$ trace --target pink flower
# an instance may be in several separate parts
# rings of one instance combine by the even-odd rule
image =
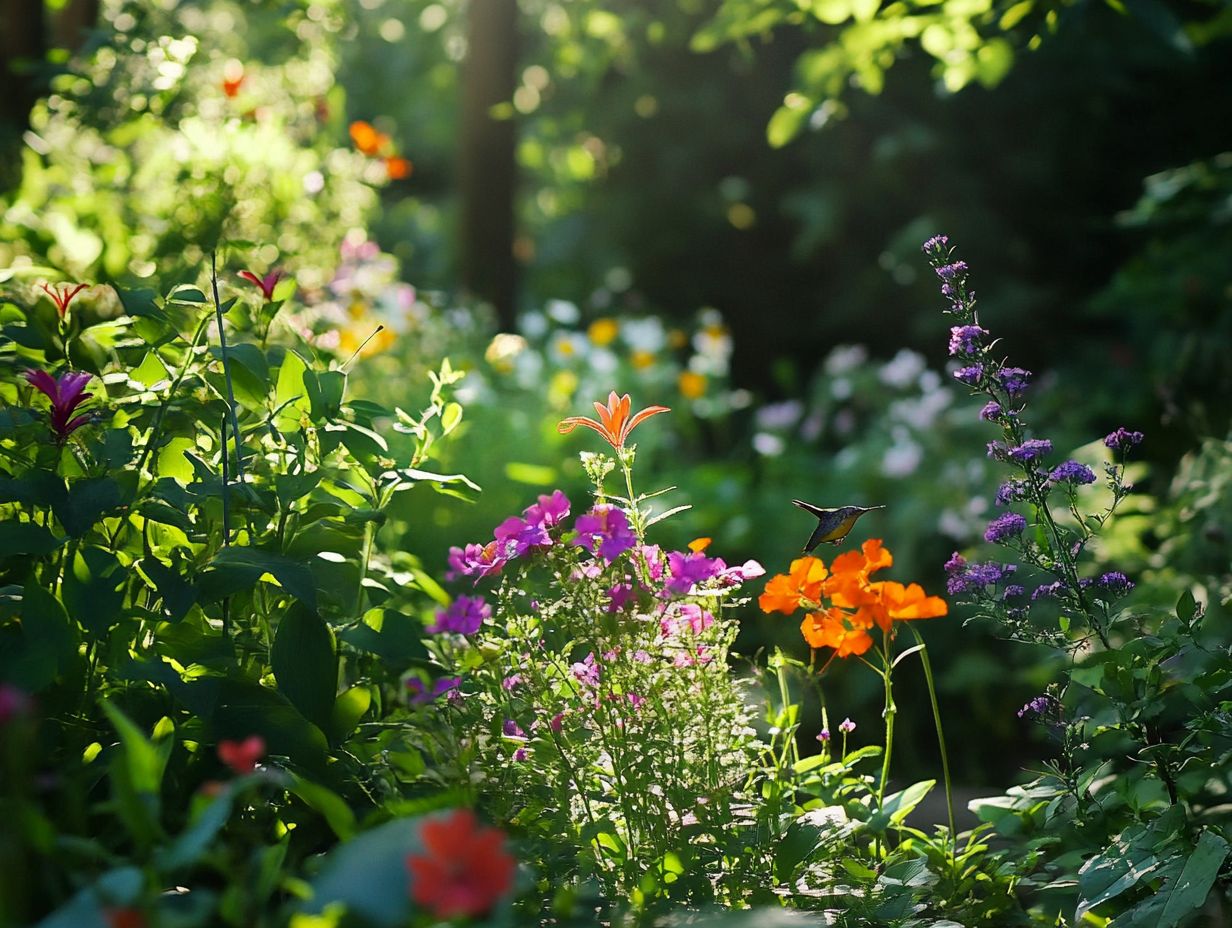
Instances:
[[[240,271],[238,276],[252,283],[260,289],[264,298],[268,302],[273,300],[273,293],[276,286],[285,273],[281,270],[277,269],[269,272],[263,277],[259,277],[253,272],[246,270]]]
[[[72,301],[79,292],[85,289],[90,285],[83,283],[75,285],[65,284],[62,288],[50,286],[47,282],[39,285],[56,305],[60,319],[65,317]]]
[[[25,372],[25,379],[34,387],[48,397],[51,402],[50,425],[58,443],[62,445],[74,431],[90,421],[89,413],[72,417],[75,409],[93,395],[89,393],[83,393],[84,388],[93,375],[85,372],[67,372],[54,379],[47,371],[29,370]]]

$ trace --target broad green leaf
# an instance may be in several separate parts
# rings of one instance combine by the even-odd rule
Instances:
[[[70,536],[82,537],[104,516],[123,504],[123,494],[118,483],[110,477],[92,477],[72,483],[65,498],[55,507],[56,515]]]
[[[45,555],[53,551],[63,543],[63,539],[58,539],[46,528],[31,522],[13,519],[0,522],[0,550],[6,555]]]
[[[310,415],[311,407],[305,384],[305,376],[308,371],[307,365],[295,352],[287,350],[277,376],[274,406],[280,410],[275,419],[275,425],[281,432],[299,432],[302,417]]]
[[[290,791],[301,798],[307,805],[322,815],[341,842],[349,840],[354,836],[356,829],[355,815],[343,799],[336,793],[325,787],[302,778],[295,775],[292,780]]]
[[[218,834],[228,821],[232,808],[232,788],[226,787],[219,795],[206,805],[193,821],[157,858],[161,871],[170,871],[193,865],[203,857]]]
[[[303,715],[323,729],[329,729],[337,688],[338,669],[332,632],[321,616],[297,602],[280,619],[270,654],[270,663],[279,689]]]
[[[274,553],[246,546],[232,546],[221,549],[200,578],[199,586],[203,598],[208,601],[216,601],[241,590],[250,588],[267,575],[272,576],[285,591],[298,599],[312,610],[316,610],[316,591],[311,569],[304,564]]]
[[[875,810],[867,823],[867,827],[874,832],[884,831],[887,826],[899,826],[936,784],[936,780],[927,780],[915,783],[903,790],[886,797],[881,807]]]
[[[64,606],[69,616],[81,624],[97,637],[103,637],[109,628],[120,622],[128,573],[111,552],[99,547],[85,547],[76,551],[64,577],[61,594]]]
[[[421,851],[420,831],[424,820],[416,818],[399,818],[369,830],[338,846],[326,856],[319,873],[312,882],[312,898],[301,905],[301,911],[319,913],[332,903],[343,903],[349,913],[379,928],[399,928],[410,923],[413,913],[406,860],[409,855]]]
[[[81,890],[66,904],[38,923],[36,928],[108,928],[112,924],[106,915],[104,907],[124,906],[137,902],[145,882],[141,870],[136,867],[122,867],[107,872],[92,885]]]
[[[1208,829],[1203,831],[1195,850],[1186,861],[1179,877],[1173,882],[1164,886],[1157,895],[1164,901],[1163,910],[1157,923],[1158,928],[1172,928],[1203,906],[1229,851],[1229,844],[1215,831]]]
[[[351,734],[371,705],[372,697],[370,689],[365,686],[354,686],[339,695],[336,699],[332,710],[329,731],[335,741],[341,741]]]

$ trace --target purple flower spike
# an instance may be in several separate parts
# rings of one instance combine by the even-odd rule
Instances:
[[[491,607],[480,596],[470,597],[464,595],[459,597],[446,609],[437,611],[435,622],[426,629],[430,633],[453,633],[468,635],[476,633],[486,619],[491,617],[492,613]]]
[[[45,395],[51,401],[50,425],[58,444],[63,445],[74,431],[90,421],[90,414],[84,414],[73,417],[75,409],[93,395],[82,391],[93,375],[85,372],[67,372],[54,379],[46,370],[27,370],[24,376],[30,384]]]
[[[938,277],[945,281],[951,281],[965,276],[969,269],[967,264],[963,261],[958,261],[950,264],[941,266],[935,269]]]
[[[980,419],[986,421],[995,421],[1001,417],[1002,413],[1002,408],[1000,404],[994,401],[989,401],[981,410],[979,414]]]
[[[948,236],[941,233],[930,238],[923,243],[922,250],[925,254],[931,254],[944,251],[948,248],[949,242]]]
[[[1009,512],[995,519],[988,525],[984,534],[984,539],[991,543],[1003,543],[1009,539],[1020,536],[1025,530],[1027,526],[1025,518],[1017,513]]]
[[[1116,571],[1106,573],[1099,577],[1095,584],[1100,589],[1114,596],[1122,596],[1133,590],[1135,585],[1124,573]]]
[[[1029,385],[1031,372],[1021,368],[1013,367],[1003,368],[997,372],[997,379],[1011,399],[1019,399],[1026,391]]]

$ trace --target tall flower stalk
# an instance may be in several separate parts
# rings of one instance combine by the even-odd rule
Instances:
[[[990,522],[984,534],[985,541],[1013,550],[1019,560],[1047,579],[1028,594],[1015,562],[972,563],[956,553],[946,565],[949,593],[976,604],[1005,621],[1014,637],[1064,646],[1075,618],[1107,648],[1111,648],[1111,605],[1134,586],[1123,574],[1112,570],[1097,577],[1084,576],[1080,563],[1083,552],[1132,489],[1124,480],[1124,454],[1143,439],[1141,433],[1119,429],[1106,437],[1104,443],[1114,456],[1103,468],[1111,502],[1098,512],[1081,511],[1078,488],[1097,482],[1093,469],[1073,459],[1052,463],[1053,445],[1049,439],[1033,435],[1024,419],[1032,372],[1009,365],[993,353],[995,342],[980,321],[967,263],[957,260],[946,236],[934,236],[922,248],[935,271],[947,306],[944,311],[953,317],[948,354],[960,365],[952,376],[986,401],[978,415],[1001,431],[1001,438],[988,443],[987,455],[1017,473],[998,489],[995,502],[1008,510]],[[1057,603],[1065,615],[1059,635],[1030,625],[1030,608],[1041,601]],[[1013,510],[1020,505],[1028,515]]]

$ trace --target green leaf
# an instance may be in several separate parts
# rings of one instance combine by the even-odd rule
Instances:
[[[171,845],[158,855],[159,868],[164,872],[191,866],[202,858],[217,835],[228,821],[232,808],[232,790],[229,786],[207,805],[185,831],[181,833]]]
[[[0,549],[6,556],[17,555],[46,555],[53,551],[63,543],[63,539],[56,538],[48,529],[32,522],[13,520],[0,521]]]
[[[305,717],[325,730],[329,728],[337,690],[338,667],[332,631],[321,617],[301,604],[296,602],[280,620],[270,652],[270,663],[279,689]]]
[[[363,621],[342,631],[339,636],[351,646],[372,653],[385,660],[397,664],[402,664],[413,659],[426,657],[427,653],[423,641],[423,627],[420,622],[402,614],[388,610],[372,609],[365,614]]]
[[[280,409],[275,419],[275,427],[284,432],[299,432],[302,417],[309,415],[312,409],[305,385],[305,376],[309,370],[304,360],[296,352],[288,351],[285,355],[278,374],[275,393],[275,408]]]
[[[76,537],[83,536],[106,514],[121,506],[124,501],[120,486],[114,479],[107,477],[95,477],[76,481],[70,487],[66,496],[55,508],[55,514],[70,535]]]
[[[173,564],[169,566],[154,556],[144,558],[137,562],[137,569],[160,598],[163,610],[169,620],[175,622],[181,621],[195,603],[197,596],[195,588],[185,579],[187,568],[181,552],[177,550],[172,555]]]
[[[903,790],[885,798],[884,802],[870,817],[866,827],[875,832],[884,831],[888,825],[899,826],[932,789],[936,783],[934,779],[915,783]]]
[[[135,867],[121,867],[107,872],[92,885],[81,890],[66,904],[39,922],[36,928],[107,928],[111,923],[104,911],[104,907],[126,906],[137,902],[145,882],[141,870]]]
[[[379,928],[397,928],[410,923],[413,914],[406,861],[408,856],[422,850],[420,832],[423,820],[418,818],[400,818],[366,831],[327,854],[319,873],[312,883],[313,895],[302,907],[305,912],[319,913],[332,903],[343,903],[347,912]]]
[[[319,784],[294,776],[290,791],[301,798],[308,806],[321,814],[339,839],[343,841],[349,840],[354,836],[356,829],[355,815],[343,799],[335,792]]]
[[[1175,612],[1178,618],[1186,624],[1190,624],[1198,613],[1199,609],[1197,601],[1191,590],[1186,590],[1181,595],[1178,600],[1175,608]]]
[[[203,600],[215,601],[242,590],[251,588],[267,575],[271,575],[285,591],[315,611],[317,605],[314,579],[310,568],[304,564],[274,553],[246,546],[223,547],[214,557],[205,573],[201,577],[199,585]]]
[[[67,613],[98,638],[102,638],[109,628],[120,622],[128,573],[111,552],[99,547],[85,547],[76,552],[63,580],[61,595]]]
[[[335,743],[344,740],[356,727],[371,705],[372,697],[370,689],[365,686],[354,686],[342,693],[336,698],[331,715],[329,730]]]
[[[305,768],[325,773],[328,744],[322,731],[306,719],[282,694],[260,684],[234,679],[205,679],[186,687],[187,693],[178,694],[189,708],[199,713],[209,721],[211,735],[220,740],[224,738],[240,739],[255,733],[265,740],[269,754],[284,755]]]
[[[134,722],[110,701],[104,700],[100,705],[120,737],[120,750],[114,757],[110,766],[110,776],[113,794],[119,814],[139,846],[147,847],[161,836],[159,809],[163,775],[174,744],[174,738],[168,737],[156,742],[148,740]]]
[[[1157,923],[1158,928],[1172,928],[1180,923],[1183,919],[1203,906],[1229,850],[1229,845],[1221,836],[1212,830],[1203,830],[1194,853],[1189,856],[1178,879],[1164,887],[1158,895],[1163,901],[1163,910]]]

